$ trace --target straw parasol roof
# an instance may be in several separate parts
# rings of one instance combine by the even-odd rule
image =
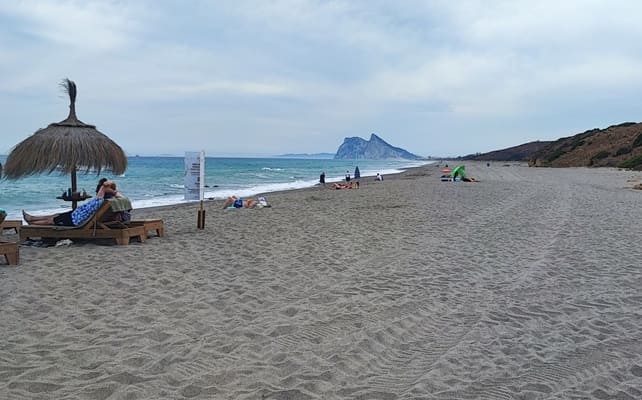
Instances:
[[[8,156],[5,163],[4,172],[6,178],[15,179],[39,173],[50,173],[57,171],[63,174],[70,174],[72,179],[72,191],[76,192],[76,171],[99,173],[103,170],[111,170],[115,174],[122,174],[127,169],[127,158],[122,148],[104,134],[97,130],[94,125],[85,124],[76,117],[75,107],[76,93],[76,86],[74,82],[68,79],[64,79],[61,85],[70,98],[70,109],[69,116],[63,121],[51,124],[47,127],[39,130],[15,146]]]

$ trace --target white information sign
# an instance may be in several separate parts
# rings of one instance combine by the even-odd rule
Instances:
[[[184,196],[185,200],[203,200],[204,196],[204,184],[205,162],[204,150],[200,152],[186,152],[184,161],[185,163],[184,188]]]

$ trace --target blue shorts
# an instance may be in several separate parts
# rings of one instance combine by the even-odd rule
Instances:
[[[233,206],[236,208],[242,208],[243,206],[243,200],[239,198],[234,201]]]

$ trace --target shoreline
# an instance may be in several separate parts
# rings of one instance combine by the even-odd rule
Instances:
[[[551,169],[465,163],[468,174],[481,182],[440,182],[439,165],[413,168],[379,182],[361,179],[360,189],[336,190],[315,187],[268,194],[272,208],[225,210],[219,200],[205,202],[206,229],[196,229],[198,203],[135,210],[135,217],[163,217],[166,236],[127,246],[77,241],[67,247],[21,247],[19,267],[0,266],[1,337],[6,338],[0,348],[0,398],[166,398],[189,399],[230,398],[352,399],[357,398],[636,398],[642,391],[642,327],[639,290],[642,250],[635,239],[641,238],[642,192],[629,189],[642,180],[642,172],[587,168]]]
[[[244,171],[242,166],[237,172],[241,175],[235,178],[216,176],[220,174],[225,175],[224,169],[218,171],[207,169],[212,174],[211,181],[217,180],[219,184],[211,184],[205,187],[205,199],[225,199],[232,195],[244,197],[254,196],[259,193],[269,193],[315,186],[318,181],[318,176],[311,177],[309,168],[302,176],[296,170],[298,166],[289,164],[283,168],[293,168],[292,176],[285,175],[275,180],[274,176],[262,176],[262,170],[270,170],[281,171],[281,168],[269,164],[272,160],[260,160],[253,160],[254,164]],[[137,178],[114,177],[120,188],[131,200],[134,208],[139,209],[185,203],[181,179],[180,186],[176,181],[174,175],[163,174],[158,176],[163,182],[162,186],[146,189],[150,184],[154,186],[148,175],[144,173],[145,165],[136,165],[131,172],[134,176],[144,176],[136,188],[132,188]],[[57,202],[48,196],[49,189],[45,192],[42,188],[57,185],[45,177],[38,177],[44,182],[34,186],[34,182],[18,181],[16,185],[6,188],[4,195],[6,195],[3,207],[8,213],[9,219],[21,219],[23,209],[35,215],[47,215],[70,210],[70,204]],[[371,165],[363,171],[363,177],[374,175],[377,170],[386,174],[391,174],[410,167],[406,166],[391,166],[387,164],[380,169]],[[242,177],[244,173],[256,174],[257,163],[267,162],[269,166],[261,168],[255,182]],[[335,170],[332,175],[327,177],[327,182],[340,181],[342,176]],[[156,166],[154,164],[148,167],[153,171]],[[42,198],[43,202],[37,202],[37,198]],[[86,181],[80,187],[87,187]],[[27,202],[22,202],[26,195]],[[164,190],[163,185],[169,188]],[[69,184],[65,180],[64,185]],[[238,183],[234,183],[236,178]],[[180,193],[175,192],[180,189]]]
[[[174,210],[178,208],[191,208],[195,207],[200,208],[200,200],[163,205],[137,208],[132,211],[137,215],[139,211],[142,218],[151,218],[152,215],[159,215],[158,213],[169,210]],[[319,190],[330,190],[331,183],[343,181],[341,180],[326,181],[326,187],[318,183],[312,186],[299,188],[279,190],[270,192],[260,192],[249,196],[251,198],[266,197],[270,203],[270,197],[275,196],[281,197],[285,196],[289,193],[312,192]],[[391,173],[384,176],[385,182],[400,179],[407,174],[423,174],[424,171],[437,171],[440,163],[436,161],[431,163],[420,166],[412,167],[407,167],[402,171],[395,173]],[[204,206],[219,202],[222,206],[226,199],[213,198],[212,197],[203,199]],[[382,183],[374,181],[375,174],[374,175],[362,176],[361,181],[373,183]]]
[[[404,170],[397,173],[385,175],[383,182],[374,182],[374,175],[363,177],[360,179],[368,184],[380,184],[385,182],[424,176],[431,174],[435,174],[435,180],[442,174],[439,169],[443,168],[444,164],[450,166],[462,164],[472,166],[476,171],[479,170],[483,171],[487,166],[487,161],[468,161],[460,163],[453,163],[453,160],[444,159],[446,160],[436,160],[424,165],[404,168]],[[536,168],[542,170],[597,170],[610,171],[642,176],[642,172],[612,167],[600,167],[599,169],[587,167],[567,167],[563,168],[541,167],[529,167],[527,162],[510,161],[512,162],[497,161],[495,162],[489,162],[492,168]],[[182,208],[200,208],[200,200],[156,206],[138,208],[134,209],[135,216],[139,211],[141,218],[159,218],[160,212]],[[312,186],[300,188],[279,190],[271,192],[260,192],[248,197],[255,198],[262,196],[267,198],[269,203],[271,196],[276,196],[280,198],[290,193],[299,193],[312,192],[320,190],[330,190],[329,187],[333,182],[342,182],[341,180],[331,181],[326,182],[326,186],[316,184]],[[218,203],[222,204],[226,199],[210,198],[205,198],[203,202],[205,206]],[[634,178],[631,182],[642,182],[642,177],[638,181]],[[458,184],[469,184],[465,182],[458,182]],[[442,182],[440,183],[446,184],[449,182]]]

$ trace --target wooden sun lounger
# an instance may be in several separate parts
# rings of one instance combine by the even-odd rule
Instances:
[[[129,226],[143,226],[146,233],[149,238],[149,232],[155,232],[158,237],[164,237],[164,224],[162,219],[141,219],[139,220],[132,220],[129,222]]]
[[[114,239],[118,245],[128,245],[131,238],[138,238],[141,242],[145,241],[147,236],[144,226],[128,226],[121,224],[112,224],[108,222],[102,221],[105,214],[111,211],[111,204],[107,199],[91,218],[81,225],[72,227],[60,226],[23,225],[19,233],[22,241],[32,238],[53,239]]]
[[[0,255],[4,255],[6,261],[8,265],[17,265],[19,262],[19,248],[17,243],[13,242],[0,242]]]
[[[0,233],[4,233],[5,230],[13,229],[17,235],[18,232],[19,234],[20,229],[22,226],[22,221],[20,220],[4,220],[0,225]]]

